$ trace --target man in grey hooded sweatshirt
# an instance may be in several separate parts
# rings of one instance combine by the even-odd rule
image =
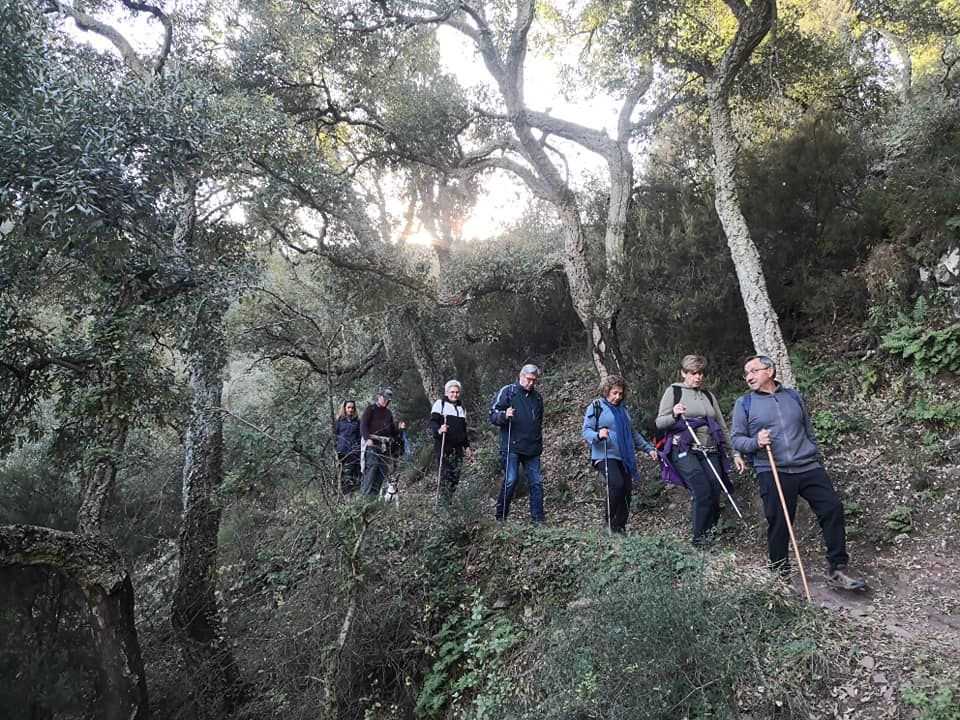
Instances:
[[[828,577],[831,583],[842,589],[858,589],[865,586],[865,581],[849,569],[845,541],[845,524],[843,506],[826,471],[807,410],[800,394],[775,380],[776,366],[772,359],[762,354],[747,358],[744,368],[744,377],[751,391],[737,400],[733,412],[732,444],[739,453],[752,456],[768,526],[768,553],[771,567],[785,575],[789,572],[788,550],[789,533],[775,485],[767,448],[773,453],[791,523],[795,519],[798,497],[805,498],[818,519],[827,549]]]

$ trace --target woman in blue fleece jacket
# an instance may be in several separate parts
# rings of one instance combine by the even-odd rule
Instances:
[[[603,507],[604,522],[610,532],[624,532],[627,522],[632,491],[632,480],[640,478],[635,454],[638,448],[656,461],[657,455],[655,448],[638,432],[634,430],[629,414],[623,405],[627,390],[626,380],[622,376],[608,375],[601,382],[598,390],[600,397],[586,408],[581,435],[590,447],[592,464],[605,480],[607,497]]]

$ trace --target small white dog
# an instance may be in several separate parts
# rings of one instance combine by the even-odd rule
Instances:
[[[381,489],[380,494],[380,498],[383,502],[390,503],[392,502],[398,509],[399,505],[399,497],[397,487],[392,481],[388,481]]]

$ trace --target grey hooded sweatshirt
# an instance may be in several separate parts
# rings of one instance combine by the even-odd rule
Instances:
[[[823,466],[822,457],[809,416],[804,405],[778,383],[774,393],[752,391],[746,395],[751,395],[749,418],[745,412],[743,401],[746,396],[741,396],[735,403],[732,422],[732,442],[735,449],[744,455],[753,454],[754,466],[759,471],[770,471],[770,464],[766,450],[760,450],[757,441],[757,434],[764,428],[771,430],[771,447],[778,469],[783,472],[802,473]]]

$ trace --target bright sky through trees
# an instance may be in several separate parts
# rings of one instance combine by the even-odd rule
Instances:
[[[529,107],[548,112],[589,127],[610,129],[615,126],[618,109],[616,100],[607,96],[584,97],[572,102],[564,97],[556,62],[538,55],[532,47],[526,63],[525,94]],[[494,238],[521,217],[531,197],[527,188],[515,177],[503,171],[486,175],[475,206],[463,226],[462,236],[465,240]],[[461,34],[445,25],[438,29],[441,58],[447,72],[452,74],[466,87],[490,86],[492,81],[472,43]],[[159,24],[147,15],[121,12],[108,19],[133,45],[138,52],[152,52],[159,44],[162,36]],[[603,169],[602,159],[576,145],[555,137],[551,143],[563,149],[573,175],[572,182],[573,187],[592,182]],[[110,41],[95,33],[79,31],[71,21],[66,26],[76,37],[104,52],[117,52]],[[412,242],[430,244],[434,241],[425,230],[419,230],[409,238]],[[398,197],[389,202],[398,218],[403,214],[403,199]],[[576,53],[578,48],[571,45],[570,54]]]
[[[602,96],[571,102],[565,98],[561,88],[557,64],[535,53],[532,47],[526,61],[525,96],[530,108],[554,113],[560,117],[594,128],[615,128],[619,104],[612,98]],[[494,237],[521,217],[531,196],[526,187],[515,177],[503,171],[486,176],[482,193],[464,226],[463,235],[465,239]],[[453,73],[464,86],[492,85],[492,81],[472,43],[461,34],[446,26],[440,26],[438,34],[442,60],[448,72]],[[573,172],[581,177],[574,177],[572,184],[577,187],[583,182],[582,177],[595,177],[595,171],[601,171],[604,163],[599,157],[574,144],[557,138],[552,142],[563,149]],[[578,49],[571,46],[570,51],[574,53]]]

